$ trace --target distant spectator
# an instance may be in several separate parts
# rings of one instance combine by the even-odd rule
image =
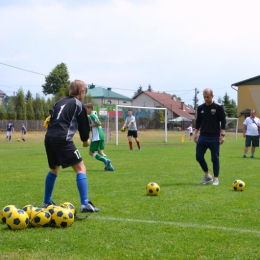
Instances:
[[[250,157],[254,159],[255,147],[259,147],[259,143],[260,123],[260,119],[256,117],[256,112],[255,110],[251,110],[250,112],[250,116],[245,119],[243,123],[243,136],[245,139],[245,143],[243,159],[247,157],[248,147],[250,147],[252,143],[251,151],[251,153]]]

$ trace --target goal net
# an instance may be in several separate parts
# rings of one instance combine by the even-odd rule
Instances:
[[[130,106],[121,105],[117,105],[116,108],[116,120],[115,124],[116,136],[116,145],[118,145],[119,141],[119,132],[124,123],[127,116],[128,111],[130,108],[133,112],[133,116],[135,116],[138,133],[140,132],[138,131],[149,130],[161,130],[163,133],[164,138],[164,142],[167,142],[167,108],[150,107]]]
[[[235,133],[235,137],[233,138],[237,139],[238,127],[238,118],[226,118],[226,132],[233,132]]]

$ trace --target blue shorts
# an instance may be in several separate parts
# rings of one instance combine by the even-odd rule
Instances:
[[[252,147],[259,147],[259,136],[252,136],[246,135],[245,144],[246,147],[250,147],[251,145],[252,142]]]

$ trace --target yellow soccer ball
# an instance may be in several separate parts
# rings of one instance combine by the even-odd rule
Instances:
[[[245,182],[241,180],[235,180],[232,184],[232,188],[236,191],[244,191],[246,186]]]
[[[64,202],[60,204],[60,207],[65,208],[66,208],[71,211],[74,215],[75,217],[76,213],[76,209],[74,205],[72,203],[68,202]]]
[[[19,209],[16,209],[14,210],[8,214],[6,221],[6,223],[9,229],[13,230],[17,230],[26,228],[28,226],[29,222],[29,218],[27,213],[23,210]]]
[[[62,208],[58,209],[60,210],[55,210],[52,216],[52,220],[51,221],[52,225],[57,226],[55,227],[63,228],[71,226],[74,222],[74,215],[69,209],[60,207]]]
[[[51,214],[47,209],[43,208],[37,208],[32,210],[30,220],[30,224],[35,227],[45,227],[49,226],[49,225],[51,221]]]
[[[28,214],[29,218],[30,219],[32,211],[36,209],[37,208],[35,204],[30,204],[25,206],[24,205],[23,210]]]
[[[17,139],[17,142],[20,142],[20,139]]]
[[[14,205],[8,205],[4,207],[1,211],[0,217],[1,215],[1,221],[4,223],[6,223],[7,216],[10,215],[8,214],[15,210],[18,210],[19,209],[18,206]]]
[[[154,182],[152,182],[148,184],[147,183],[146,190],[147,195],[153,196],[157,196],[160,192],[160,188],[158,184]]]

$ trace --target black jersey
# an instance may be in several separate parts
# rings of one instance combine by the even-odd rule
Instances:
[[[206,103],[202,104],[203,105],[198,106],[197,112],[196,129],[200,129],[200,134],[206,136],[219,136],[222,128],[224,130],[226,126],[226,116],[223,108],[220,104],[213,102],[210,106],[206,105]]]
[[[53,107],[53,113],[51,117],[48,129],[46,133],[46,137],[51,138],[55,142],[73,141],[71,140],[78,129],[81,141],[83,142],[88,140],[89,136],[90,128],[85,106],[79,100],[72,96],[69,96],[58,101]]]

